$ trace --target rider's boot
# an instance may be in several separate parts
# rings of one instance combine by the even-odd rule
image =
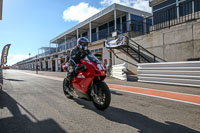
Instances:
[[[67,75],[67,77],[66,77],[69,87],[70,90],[73,90],[72,82],[71,82],[73,78],[73,73],[68,72]]]

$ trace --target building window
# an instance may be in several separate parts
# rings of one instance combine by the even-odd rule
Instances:
[[[146,33],[149,33],[150,31],[150,29],[152,25],[152,19],[150,18],[146,18]]]
[[[108,24],[107,23],[99,27],[99,40],[104,39],[108,37]]]
[[[143,20],[144,18],[143,17],[131,14],[131,24],[130,28],[131,26],[131,31],[139,32],[143,32]]]
[[[97,39],[96,28],[92,29],[92,42],[97,41]]]
[[[122,19],[122,31],[123,33],[127,32],[127,21],[126,16],[123,16]]]
[[[65,50],[65,43],[64,42],[60,44],[58,44],[58,52]]]
[[[167,9],[169,5],[174,6],[176,5],[176,0],[166,0],[166,1],[159,4],[153,7],[153,12],[156,11],[166,10],[166,7]]]
[[[195,0],[194,2],[195,12],[196,12],[200,11],[200,0]]]
[[[109,22],[109,36],[113,35],[112,34],[113,31],[114,33],[114,27],[115,29],[114,25],[114,21],[115,20]]]
[[[165,8],[165,10],[161,10],[154,13],[153,16],[154,20],[153,18],[154,24],[154,25],[157,24],[169,21],[170,20],[172,20],[177,18],[177,10],[176,6],[172,6],[168,8]]]
[[[131,20],[138,21],[142,21],[143,19],[143,17],[132,14],[131,15]]]
[[[84,37],[88,38],[88,32],[84,32],[82,35],[82,37]]]
[[[192,1],[188,1],[190,2],[186,2],[180,3],[179,8],[179,12],[180,16],[184,16],[192,13]]]
[[[77,44],[77,40],[73,40],[72,44],[72,48],[74,48]]]
[[[117,30],[120,31],[121,31],[121,27],[120,18],[117,18]]]
[[[67,42],[66,45],[66,49],[69,49],[69,42]]]

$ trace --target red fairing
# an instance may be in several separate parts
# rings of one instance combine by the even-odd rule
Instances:
[[[87,66],[87,70],[85,71],[83,71],[79,72],[77,76],[72,82],[74,88],[82,92],[83,93],[87,94],[88,88],[92,82],[95,77],[103,77],[103,81],[105,79],[106,75],[106,70],[103,64],[99,63],[99,64],[93,62],[82,60],[81,59],[81,64],[78,65],[83,65],[83,64]]]

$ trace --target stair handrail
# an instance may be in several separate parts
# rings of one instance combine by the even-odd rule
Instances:
[[[120,31],[118,30],[116,30],[117,32],[121,34],[127,38],[132,42],[136,44],[136,48],[137,46],[139,48],[139,46],[141,51],[141,48],[148,53],[154,57],[154,61],[157,61],[155,59],[157,58],[164,62],[167,62],[165,60],[155,55],[146,49],[136,42],[126,35]],[[134,45],[133,43],[132,45]],[[138,49],[138,50],[139,50],[140,49]]]
[[[128,61],[123,59],[116,55],[112,49],[109,50],[117,57],[115,58],[118,58],[123,61],[128,63],[136,67],[137,67],[139,66]]]

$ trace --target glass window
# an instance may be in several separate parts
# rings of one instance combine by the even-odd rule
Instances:
[[[143,17],[132,14],[131,15],[131,31],[142,32],[143,30]]]
[[[97,34],[96,33],[92,33],[92,42],[97,41]]]
[[[149,33],[150,32],[150,28],[152,25],[152,18],[146,18],[146,32]]]
[[[127,23],[126,16],[123,16],[122,19],[122,31],[123,33],[127,32]]]
[[[110,22],[109,23],[109,35],[113,34],[111,33],[114,32],[114,20]]]
[[[176,0],[166,0],[166,1],[159,4],[153,7],[153,11],[163,8],[167,7],[165,6],[172,5],[170,4],[176,5]],[[165,10],[165,9],[164,8],[164,10]]]
[[[186,2],[180,3],[179,8],[179,10],[180,16],[184,16],[192,13],[192,1],[188,2]]]
[[[170,7],[163,9],[165,10],[158,11],[153,14],[153,16],[154,20],[153,18],[154,24],[164,23],[162,22],[164,22],[175,19],[176,17],[177,19],[177,10],[176,6],[172,6]]]
[[[92,42],[97,41],[97,39],[96,28],[92,29]]]
[[[107,23],[99,27],[99,31],[103,30],[108,28],[108,24]]]
[[[194,6],[195,8],[195,12],[200,11],[200,0],[195,0]]]
[[[120,24],[121,26],[120,19],[121,18],[117,18],[117,30],[121,31],[121,27]]]
[[[106,38],[107,38],[108,34],[108,24],[107,23],[99,27],[99,40]]]
[[[82,37],[84,37],[88,38],[88,32],[84,32],[82,35]]]
[[[73,47],[75,47],[77,45],[77,41],[75,39]]]
[[[109,22],[109,27],[114,27],[114,21],[115,20]]]
[[[66,43],[66,49],[68,49],[68,43]]]
[[[131,20],[138,21],[142,21],[143,19],[143,17],[142,16],[138,16],[133,14],[131,14]]]
[[[96,28],[94,28],[93,30],[92,28],[92,33],[96,33]]]
[[[122,17],[122,22],[126,22],[126,15]]]

